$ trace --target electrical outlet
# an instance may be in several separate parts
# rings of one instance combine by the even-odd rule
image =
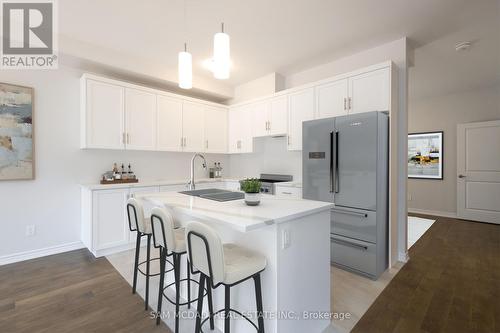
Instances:
[[[282,249],[286,249],[286,248],[290,247],[291,242],[290,237],[290,233],[289,229],[283,229],[282,232]]]
[[[26,236],[30,237],[35,235],[36,230],[35,225],[27,225],[26,228]]]

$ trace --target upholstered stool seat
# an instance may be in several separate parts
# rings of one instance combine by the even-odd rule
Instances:
[[[225,274],[222,283],[230,285],[255,274],[265,269],[267,261],[265,257],[253,251],[237,245],[228,243],[223,245],[224,261],[224,268]]]

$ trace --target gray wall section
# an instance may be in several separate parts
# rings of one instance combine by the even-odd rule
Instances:
[[[408,209],[442,212],[456,214],[456,205],[457,149],[457,124],[464,123],[496,120],[500,119],[500,84],[495,86],[416,101],[410,101],[409,108],[409,132],[443,131],[444,151],[444,180],[408,179],[408,197],[412,199],[408,201]]]

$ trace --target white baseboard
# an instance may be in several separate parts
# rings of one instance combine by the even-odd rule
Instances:
[[[0,256],[0,266],[8,264],[27,260],[46,256],[61,253],[75,250],[80,249],[84,247],[83,243],[79,241],[75,242],[59,245],[39,249],[16,253],[2,256]]]
[[[453,218],[457,218],[457,214],[453,212],[440,211],[428,210],[418,209],[412,208],[408,208],[408,213],[414,213],[418,214],[431,215],[444,217]]]

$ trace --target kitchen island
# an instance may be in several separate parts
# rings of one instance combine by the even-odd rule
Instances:
[[[263,195],[260,206],[251,207],[246,205],[243,200],[220,202],[175,192],[136,195],[149,205],[160,206],[170,209],[182,225],[194,220],[208,224],[217,231],[224,243],[234,243],[249,248],[267,257],[267,267],[262,274],[263,302],[265,314],[265,331],[269,333],[321,332],[330,325],[330,224],[330,210],[333,204],[309,200],[280,198],[270,195]],[[249,280],[235,287],[231,294],[231,307],[245,313],[251,313],[256,310],[253,282]],[[256,331],[244,319],[233,319],[232,324],[232,332],[244,333]],[[224,302],[224,291],[221,287],[214,290],[214,309],[222,309]],[[222,331],[222,322],[219,318],[215,324]]]

